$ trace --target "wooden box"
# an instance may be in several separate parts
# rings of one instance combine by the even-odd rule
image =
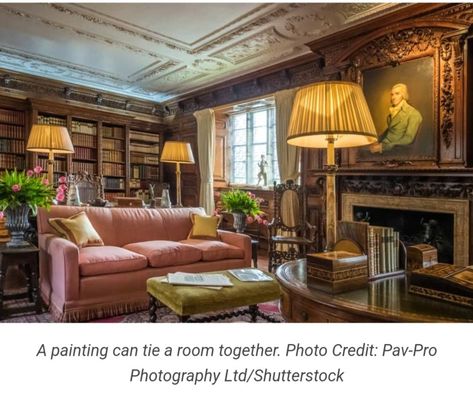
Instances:
[[[409,273],[409,292],[412,293],[458,304],[473,307],[473,268],[441,263],[426,268],[416,269]]]
[[[407,270],[410,271],[425,268],[434,265],[438,263],[437,253],[437,249],[430,245],[426,244],[418,244],[407,247]]]
[[[309,254],[307,256],[307,284],[311,287],[332,293],[338,293],[362,288],[366,286],[368,282],[368,275],[367,256],[343,251],[334,251],[332,252]]]

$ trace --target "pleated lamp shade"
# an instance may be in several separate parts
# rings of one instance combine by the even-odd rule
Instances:
[[[50,125],[43,125],[37,124],[32,127],[28,140],[27,147],[27,151],[48,153],[51,152],[61,154],[67,154],[74,153],[74,150],[67,128],[65,127]]]
[[[327,148],[327,139],[331,138],[334,142],[334,147],[338,148],[362,146],[377,142],[377,133],[366,101],[360,85],[350,82],[320,82],[315,84],[301,88],[296,94],[291,115],[287,138],[289,144],[302,147],[317,148]]]
[[[186,164],[191,164],[195,163],[190,143],[175,141],[167,141],[164,146],[161,156],[161,162],[168,162]]]

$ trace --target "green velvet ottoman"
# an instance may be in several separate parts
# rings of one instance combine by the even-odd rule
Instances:
[[[230,312],[199,318],[196,322],[205,322],[223,319],[246,314],[250,314],[252,322],[256,322],[258,316],[270,322],[277,322],[273,318],[259,311],[257,304],[278,299],[280,298],[280,290],[279,283],[273,277],[273,281],[255,282],[242,282],[228,272],[224,271],[217,271],[202,274],[224,274],[231,279],[234,287],[224,287],[218,290],[195,286],[177,286],[162,282],[163,276],[147,279],[147,291],[149,295],[149,310],[150,322],[155,322],[157,318],[156,311],[160,303],[165,305],[178,315],[180,322],[194,322],[188,318],[192,315],[218,311],[222,311],[240,307],[248,306],[248,309]]]

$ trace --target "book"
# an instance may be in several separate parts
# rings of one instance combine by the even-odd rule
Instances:
[[[168,283],[175,285],[200,286],[216,286],[229,287],[234,286],[230,279],[226,276],[222,274],[215,274],[193,273],[189,273],[177,272],[168,274]]]
[[[262,271],[257,269],[249,268],[245,269],[241,269],[229,270],[228,272],[234,276],[239,280],[243,282],[252,282],[267,281],[271,281],[274,279]]]

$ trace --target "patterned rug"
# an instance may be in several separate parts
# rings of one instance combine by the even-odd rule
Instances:
[[[114,317],[95,320],[90,322],[99,323],[144,323],[148,322],[148,311],[140,311],[142,312],[133,313]],[[22,315],[16,316],[0,321],[0,323],[51,323],[55,322],[51,315],[47,312],[42,314]],[[271,316],[277,321],[284,322],[279,310],[279,302],[274,301],[272,302],[264,303],[259,305],[261,312]],[[157,309],[157,322],[168,323],[174,323],[178,322],[178,318],[166,307],[162,307]],[[250,315],[243,315],[218,321],[219,322],[250,322]],[[258,317],[257,323],[266,321]],[[191,319],[199,320],[199,316],[196,316]]]

